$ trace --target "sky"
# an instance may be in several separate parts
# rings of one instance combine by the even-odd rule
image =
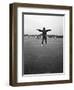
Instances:
[[[46,29],[50,29],[52,30],[47,33],[49,35],[63,35],[64,23],[64,16],[58,16],[54,15],[56,16],[52,15],[47,15],[49,16],[45,15],[25,15],[24,13],[24,34],[27,34],[32,35],[37,34],[37,35],[42,33],[36,30],[37,29],[41,29],[42,30],[44,26]]]

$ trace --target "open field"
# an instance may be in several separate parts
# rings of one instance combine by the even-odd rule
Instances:
[[[24,74],[34,74],[49,73],[62,73],[63,71],[63,38],[58,38],[56,39],[52,38],[48,38],[48,42],[47,45],[46,45],[42,47],[41,46],[41,39],[29,38],[25,38],[24,36]]]

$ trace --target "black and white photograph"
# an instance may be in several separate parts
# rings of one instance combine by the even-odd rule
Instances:
[[[24,42],[23,49],[24,54],[23,61],[23,72],[24,76],[26,74],[38,74],[51,73],[49,74],[54,73],[63,73],[63,39],[64,23],[64,14],[56,14],[50,13],[46,14],[36,13],[22,13],[23,15],[22,14],[23,25],[23,29],[24,35],[23,33],[24,40],[23,38]]]
[[[14,3],[10,5],[10,85],[15,86],[21,86],[34,85],[51,84],[68,83],[72,83],[72,7],[70,6],[51,5],[39,4],[15,3]]]

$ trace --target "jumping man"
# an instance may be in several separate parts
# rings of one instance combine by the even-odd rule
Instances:
[[[40,32],[42,32],[42,45],[40,46],[43,46],[44,40],[47,45],[47,32],[52,30],[50,29],[46,30],[44,26],[43,29],[44,30],[36,29]]]

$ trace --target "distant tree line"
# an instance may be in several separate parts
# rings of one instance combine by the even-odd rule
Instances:
[[[42,35],[41,34],[37,35],[36,34],[34,35],[24,34],[24,37],[28,37],[28,38],[32,37],[37,38],[41,38]],[[63,35],[47,35],[48,38],[63,38]]]

